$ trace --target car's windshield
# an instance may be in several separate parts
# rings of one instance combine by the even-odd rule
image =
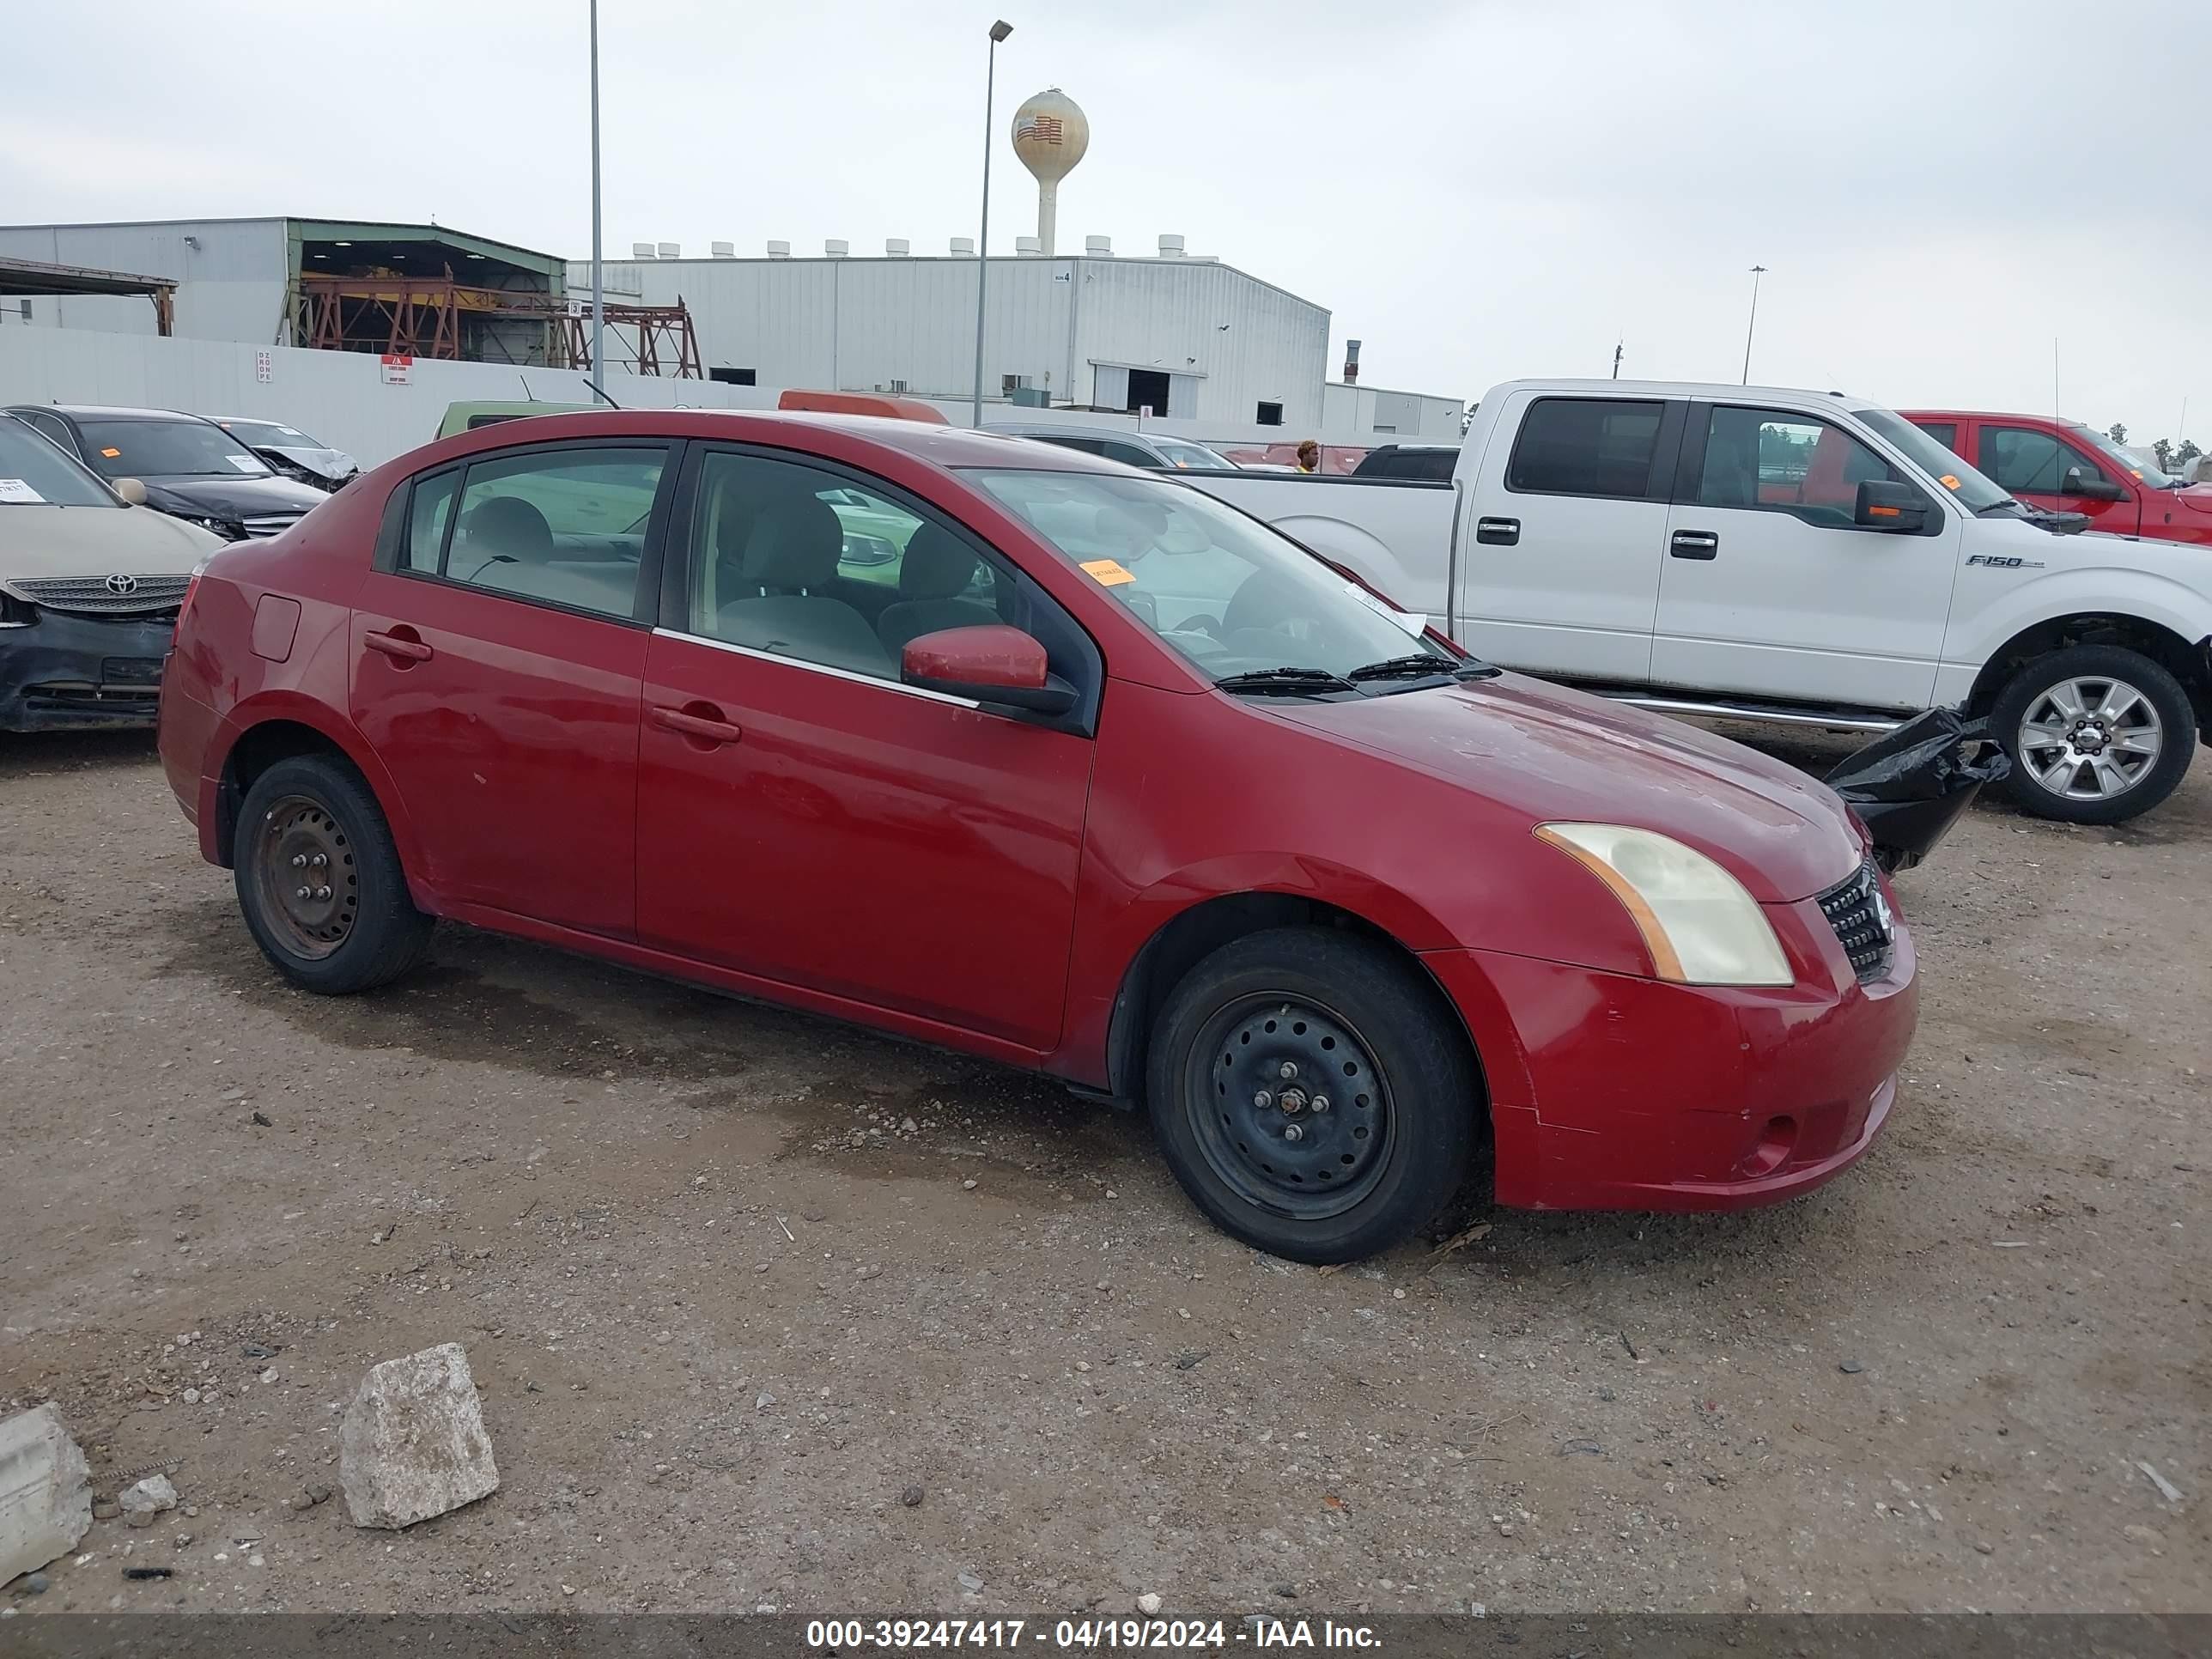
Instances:
[[[2069,426],[2068,436],[2088,445],[2126,473],[2136,477],[2151,489],[2174,488],[2180,480],[2140,458],[2140,452],[2118,444],[2106,434],[2086,426]]]
[[[1863,408],[1854,411],[1858,418],[1951,492],[1968,512],[1980,514],[1988,508],[2001,506],[2011,499],[2007,492],[1953,452],[1901,416],[1886,409]]]
[[[182,420],[84,421],[81,424],[88,458],[94,467],[109,477],[219,475],[258,477],[270,477],[270,470],[243,442],[208,421]]]
[[[1271,528],[1192,488],[1162,478],[1133,478],[1085,472],[991,470],[969,475],[1188,659],[1218,681],[1285,667],[1342,678],[1358,669],[1425,652],[1435,654],[1440,673],[1462,663],[1421,635],[1424,619],[1398,612]]]
[[[50,505],[66,507],[120,507],[120,501],[46,438],[13,417],[0,415],[0,507]]]
[[[1157,438],[1152,441],[1161,456],[1173,466],[1182,470],[1225,471],[1237,470],[1226,458],[1199,443]]]
[[[230,420],[220,422],[225,430],[246,443],[258,447],[285,449],[320,449],[327,447],[314,438],[295,428],[276,422],[247,420]]]

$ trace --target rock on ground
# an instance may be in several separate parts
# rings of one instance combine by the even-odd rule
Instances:
[[[82,1449],[65,1429],[58,1408],[50,1403],[0,1421],[0,1583],[44,1566],[71,1550],[90,1528],[92,1501],[88,1466]]]
[[[126,1513],[152,1513],[169,1510],[177,1507],[179,1499],[173,1486],[166,1475],[156,1474],[141,1480],[118,1494],[118,1505]]]
[[[340,1484],[355,1525],[398,1529],[470,1504],[497,1489],[499,1478],[465,1353],[459,1344],[446,1343],[371,1368],[345,1413],[340,1432]]]

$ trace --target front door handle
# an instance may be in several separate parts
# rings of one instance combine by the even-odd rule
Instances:
[[[1671,556],[1681,559],[1711,561],[1717,557],[1718,538],[1715,532],[1691,530],[1680,530],[1673,533],[1669,551]]]
[[[417,638],[409,629],[408,633],[369,631],[363,635],[364,645],[403,664],[428,660],[434,656],[434,650],[429,645]]]
[[[1517,545],[1521,526],[1518,519],[1492,517],[1481,517],[1476,522],[1476,539],[1479,544],[1495,545]]]
[[[702,702],[681,708],[653,706],[649,714],[655,724],[685,737],[713,746],[740,741],[743,730],[737,725],[721,718],[721,710]]]

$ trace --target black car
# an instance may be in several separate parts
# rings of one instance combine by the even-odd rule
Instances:
[[[248,446],[203,417],[167,410],[51,404],[13,406],[6,410],[111,482],[135,477],[145,487],[147,505],[234,540],[278,535],[328,496],[323,491],[278,477]]]

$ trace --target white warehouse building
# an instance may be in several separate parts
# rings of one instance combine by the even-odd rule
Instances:
[[[1180,237],[1162,237],[1158,257],[1119,258],[1096,236],[1082,256],[1023,254],[990,261],[983,361],[985,398],[1029,402],[1136,412],[1224,427],[1283,426],[1316,432],[1322,421],[1331,319],[1328,310],[1213,258],[1184,257]],[[851,258],[844,243],[831,240],[820,256],[791,257],[787,244],[771,243],[766,258],[632,258],[604,265],[608,301],[687,306],[709,375],[763,385],[801,386],[958,400],[974,391],[978,265],[967,239],[953,239],[950,255],[915,257],[896,239],[880,257]],[[589,295],[589,262],[570,261],[567,287],[572,300]]]

